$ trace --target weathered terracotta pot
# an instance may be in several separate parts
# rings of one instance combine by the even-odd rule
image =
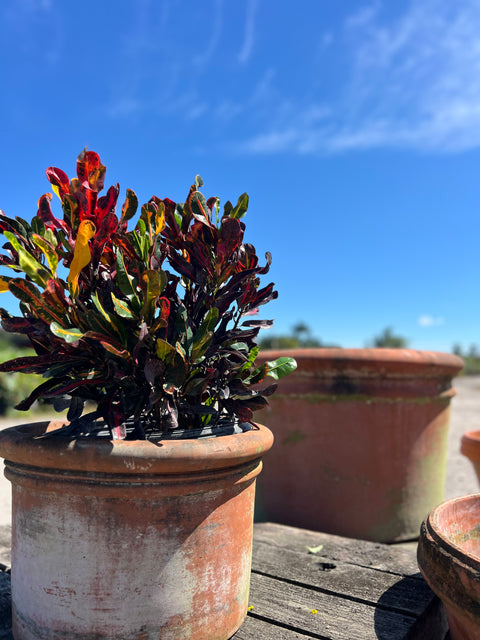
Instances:
[[[5,458],[5,474],[12,484],[12,575],[13,631],[15,640],[89,639],[128,640],[227,640],[241,624],[246,614],[249,590],[255,481],[262,467],[261,456],[272,446],[273,436],[266,427],[235,435],[193,440],[161,441],[111,441],[107,439],[43,440],[32,438],[46,429],[48,423],[35,423],[0,432],[0,455]]]
[[[280,380],[276,394],[269,399],[270,406],[259,414],[264,425],[275,425],[276,446],[265,465],[258,491],[260,517],[287,524],[363,539],[386,542],[417,538],[421,522],[433,506],[443,501],[450,401],[455,392],[451,385],[452,379],[462,368],[464,362],[454,355],[401,349],[333,349],[288,350],[299,366],[294,373]],[[280,351],[265,351],[260,353],[260,362],[287,354]]]
[[[461,453],[467,457],[472,462],[478,479],[480,484],[480,431],[468,431],[462,436],[461,445]]]
[[[452,640],[477,640],[480,635],[480,494],[475,494],[449,500],[434,508],[422,525],[417,555],[419,567],[425,579],[433,591],[444,603]]]

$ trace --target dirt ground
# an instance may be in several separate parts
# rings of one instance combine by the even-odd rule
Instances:
[[[480,491],[480,487],[471,464],[460,452],[460,441],[464,432],[469,430],[480,429],[480,376],[458,377],[454,383],[457,394],[452,401],[446,476],[445,499]],[[0,479],[0,562],[8,566],[10,562],[10,523],[11,519],[10,510],[11,506],[9,482],[1,474]],[[17,418],[13,419],[0,421],[0,429],[19,423]]]

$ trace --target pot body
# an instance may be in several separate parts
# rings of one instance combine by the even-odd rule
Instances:
[[[472,640],[480,637],[480,533],[479,529],[480,515],[480,494],[475,494],[449,500],[434,508],[422,525],[417,555],[419,567],[425,579],[433,591],[444,603],[452,640]]]
[[[396,349],[310,349],[289,351],[299,366],[294,373],[279,381],[279,389],[269,400],[270,407],[262,411],[261,418],[266,425],[275,425],[276,446],[267,462],[259,484],[261,503],[258,511],[263,518],[296,526],[352,537],[384,542],[418,538],[420,524],[431,508],[443,500],[450,402],[454,392],[450,382],[463,366],[462,360],[452,355]],[[261,351],[260,361],[268,361],[286,353]]]
[[[0,432],[0,455],[5,458],[5,474],[12,484],[12,569],[13,633],[16,640],[101,640],[187,640],[227,640],[243,622],[247,609],[250,573],[255,480],[262,467],[260,456],[271,447],[273,437],[265,426],[242,434],[189,441],[100,441],[95,439],[61,440],[39,440],[32,437],[44,431],[47,424],[37,423]]]
[[[477,431],[468,431],[462,436],[461,447],[461,453],[469,459],[473,465],[475,472],[480,484],[480,431],[476,430]]]

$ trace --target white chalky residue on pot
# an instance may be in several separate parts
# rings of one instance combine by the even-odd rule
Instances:
[[[65,509],[62,505],[63,500],[78,501],[80,497],[68,495],[53,501],[48,500],[40,507],[35,505],[14,524],[22,529],[22,537],[15,542],[12,551],[12,564],[16,567],[12,578],[13,588],[21,593],[21,616],[26,622],[31,621],[35,640],[41,640],[39,625],[39,611],[45,611],[54,619],[62,620],[66,628],[71,622],[79,632],[88,632],[96,618],[101,625],[107,611],[111,612],[109,633],[123,633],[126,628],[139,629],[145,624],[161,628],[172,616],[183,616],[191,613],[193,598],[196,590],[195,577],[186,570],[184,554],[179,541],[172,537],[172,530],[164,540],[158,529],[151,527],[140,532],[113,530],[109,539],[102,539],[102,534],[95,530],[95,507],[80,516],[76,509]],[[121,555],[126,560],[112,576],[112,556]],[[44,586],[40,594],[36,588],[37,576],[41,576],[41,582]],[[154,620],[147,619],[154,612]],[[37,574],[32,577],[32,566]],[[137,541],[132,549],[132,539]]]

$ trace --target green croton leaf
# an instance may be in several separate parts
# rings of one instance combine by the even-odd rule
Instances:
[[[243,218],[246,213],[248,208],[249,202],[249,197],[247,193],[243,193],[239,198],[237,204],[230,213],[230,218]]]
[[[297,364],[294,358],[288,357],[280,357],[275,360],[266,363],[267,369],[267,375],[277,380],[291,373],[297,368]]]
[[[129,319],[133,319],[134,315],[128,303],[124,301],[120,300],[112,293],[111,294],[112,299],[116,313],[121,317]]]
[[[74,328],[64,328],[59,325],[55,322],[50,323],[50,328],[53,334],[58,337],[63,339],[66,343],[74,343],[78,341],[84,337],[84,333],[78,329]]]

